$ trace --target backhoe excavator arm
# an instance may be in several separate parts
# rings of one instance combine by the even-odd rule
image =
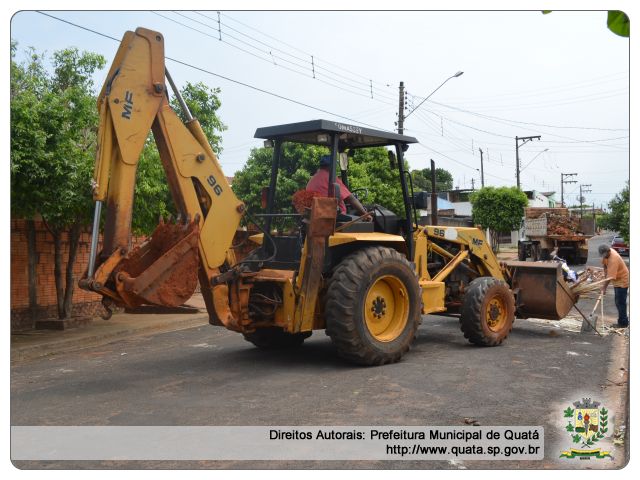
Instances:
[[[92,188],[96,206],[89,267],[80,284],[82,288],[96,292],[120,305],[135,307],[144,303],[172,306],[180,305],[191,296],[199,278],[212,323],[222,323],[231,328],[234,320],[228,305],[228,288],[224,283],[212,288],[212,279],[219,276],[221,266],[230,267],[236,262],[230,248],[245,207],[232,191],[198,121],[192,118],[165,68],[164,41],[162,34],[143,28],[125,34],[98,99],[100,118],[96,159]],[[132,251],[130,245],[132,212],[137,164],[151,129],[175,204],[184,224],[170,225],[160,224],[146,243]],[[169,105],[165,75],[186,113],[188,120],[185,125]],[[97,253],[101,208],[104,203],[106,208],[102,249]]]

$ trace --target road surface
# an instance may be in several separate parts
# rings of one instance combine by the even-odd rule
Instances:
[[[576,468],[558,457],[561,450],[572,447],[561,411],[586,395],[605,403],[612,413],[610,423],[615,426],[626,425],[625,412],[628,337],[613,334],[602,337],[570,331],[550,322],[517,320],[511,335],[501,347],[477,348],[464,340],[455,317],[426,316],[412,350],[398,364],[367,368],[353,366],[338,358],[328,337],[318,331],[299,349],[278,352],[257,350],[239,335],[217,327],[206,326],[145,337],[135,337],[104,346],[16,364],[11,367],[11,425],[441,425],[464,426],[472,420],[482,425],[544,425],[546,460],[534,462],[467,462],[445,461],[315,462],[306,461],[250,462],[17,462],[23,468],[419,468]],[[614,447],[614,462],[587,465],[592,469],[624,464],[626,446]]]

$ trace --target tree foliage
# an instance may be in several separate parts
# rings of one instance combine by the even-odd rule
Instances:
[[[30,217],[37,211],[52,228],[64,229],[76,223],[82,223],[90,217],[92,203],[89,187],[96,141],[97,116],[92,78],[93,73],[105,65],[103,56],[70,48],[55,52],[51,61],[52,73],[47,72],[45,57],[30,50],[29,60],[22,64],[12,60],[11,139],[11,175],[12,211],[21,216]]]
[[[415,191],[424,191],[431,192],[431,168],[420,169],[411,171]],[[453,187],[453,177],[450,172],[442,168],[435,168],[436,176],[436,191],[441,192],[451,190]]]
[[[626,13],[621,11],[615,10],[609,10],[607,13],[607,28],[612,32],[622,37],[629,37],[630,33],[630,20]],[[552,12],[551,10],[543,10],[542,13],[544,14],[548,14]]]
[[[187,82],[180,92],[193,117],[198,119],[205,134],[213,150],[218,154],[222,151],[222,138],[221,133],[227,129],[226,125],[222,122],[218,115],[218,111],[221,106],[221,101],[219,97],[221,92],[220,88],[211,88],[202,82],[198,82],[194,84]],[[183,122],[186,122],[186,117],[179,104],[178,100],[175,97],[171,99],[171,105]]]
[[[11,211],[13,217],[30,219],[39,213],[54,238],[54,268],[59,318],[71,316],[72,298],[75,282],[73,270],[81,228],[89,224],[93,213],[93,201],[90,187],[95,156],[98,121],[93,75],[107,64],[101,55],[72,48],[56,51],[50,59],[32,49],[26,51],[26,59],[20,63],[16,58],[18,49],[16,42],[11,42],[10,86],[11,138]],[[139,233],[148,233],[152,231],[160,214],[166,215],[174,210],[165,176],[156,146],[150,134],[140,159],[135,190],[133,229]],[[181,92],[191,111],[200,121],[214,151],[221,151],[220,132],[226,128],[216,114],[220,106],[219,89],[212,89],[201,83],[193,84],[187,83]],[[63,236],[66,232],[69,244],[69,253],[66,259],[66,273],[63,273]],[[180,114],[176,99],[172,99],[172,104]]]
[[[390,168],[387,150],[382,147],[355,150],[349,160],[348,175],[348,186],[351,191],[361,188],[360,197],[365,204],[380,204],[404,217],[404,206],[397,168]],[[291,198],[295,192],[306,187],[308,181],[318,168],[320,156],[330,152],[324,147],[291,143],[285,143],[282,148],[283,154],[280,163],[276,190],[275,211],[285,213],[293,213]],[[269,185],[273,155],[273,148],[253,148],[243,169],[234,175],[233,190],[248,206],[250,211],[255,212],[261,211],[261,189]]]
[[[525,193],[516,187],[485,187],[471,194],[470,199],[472,206],[472,211],[473,221],[485,228],[489,228],[492,233],[492,244],[497,248],[496,235],[500,232],[509,232],[520,228],[523,220],[524,208],[528,205],[528,200]]]
[[[630,239],[630,196],[629,183],[627,180],[627,183],[623,190],[614,197],[608,204],[610,211],[601,218],[600,223],[600,227],[618,232],[621,234],[627,243]]]
[[[93,87],[92,75],[107,63],[101,55],[80,51],[75,47],[56,51],[50,61],[51,69],[47,69],[44,57],[30,48],[27,61],[20,63],[16,61],[17,46],[14,42],[11,51],[11,194],[12,214],[30,219],[37,213],[41,215],[53,238],[54,248],[54,271],[58,313],[59,318],[66,318],[71,315],[73,290],[75,282],[73,271],[81,227],[89,221],[92,209],[91,193],[89,188],[96,142],[97,115]],[[69,250],[64,277],[63,270],[62,235],[68,233]]]

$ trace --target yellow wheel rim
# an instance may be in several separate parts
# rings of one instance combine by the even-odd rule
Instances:
[[[487,303],[485,313],[485,317],[488,328],[492,331],[497,332],[503,328],[507,320],[507,309],[505,303],[501,297],[492,297]]]
[[[395,340],[402,332],[407,324],[410,304],[408,292],[403,283],[395,276],[388,275],[379,278],[371,285],[366,295],[364,306],[364,314],[367,327],[371,335],[377,340],[383,342],[389,342]]]

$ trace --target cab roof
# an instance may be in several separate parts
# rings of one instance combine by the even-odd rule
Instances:
[[[310,121],[287,124],[258,128],[255,133],[254,137],[263,139],[288,141],[301,143],[330,146],[331,142],[330,138],[326,139],[318,138],[320,134],[340,134],[340,148],[359,148],[394,145],[398,143],[406,144],[419,143],[416,138],[386,131],[379,130],[327,120],[320,119]]]

